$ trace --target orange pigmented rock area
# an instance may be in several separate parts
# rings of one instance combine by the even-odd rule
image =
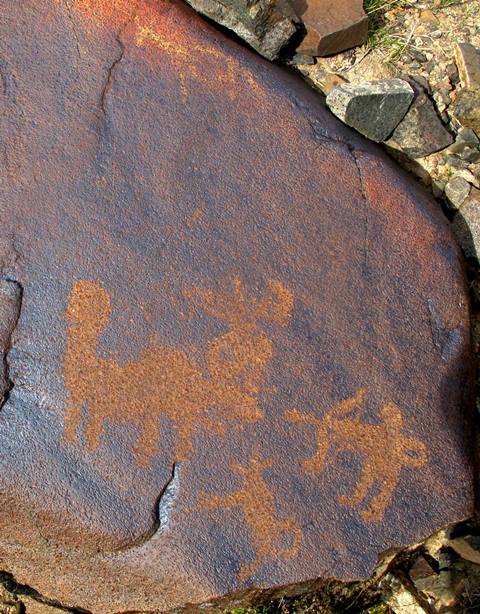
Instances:
[[[96,614],[167,610],[245,591],[296,584],[315,578],[353,579],[369,576],[381,551],[417,541],[443,526],[471,515],[473,502],[470,426],[471,392],[468,306],[461,258],[447,224],[427,195],[380,151],[328,115],[320,99],[296,78],[226,38],[183,5],[165,0],[115,1],[4,0],[0,25],[2,133],[0,264],[3,302],[1,331],[3,403],[0,412],[0,554],[3,569],[50,600]]]

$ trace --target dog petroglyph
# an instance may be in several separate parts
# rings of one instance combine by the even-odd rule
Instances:
[[[286,326],[293,307],[293,298],[290,292],[278,282],[270,281],[264,295],[260,300],[248,298],[239,277],[233,279],[233,291],[217,291],[194,288],[184,293],[196,308],[229,324],[229,331],[207,344],[205,361],[207,365],[206,374],[185,348],[165,347],[151,343],[136,360],[121,366],[118,362],[98,356],[99,339],[112,315],[111,299],[107,290],[95,281],[77,281],[71,290],[65,316],[68,323],[66,350],[64,360],[64,381],[68,394],[65,421],[65,439],[71,443],[76,440],[80,426],[82,406],[87,405],[88,417],[85,431],[87,447],[92,451],[98,448],[105,419],[114,423],[137,422],[142,430],[134,450],[139,464],[147,464],[156,453],[162,414],[169,419],[176,434],[175,461],[182,461],[192,452],[192,435],[196,427],[221,433],[226,424],[208,417],[208,409],[219,408],[226,423],[258,421],[263,415],[258,402],[258,394],[265,377],[265,371],[273,355],[273,343],[266,333],[260,330],[259,320]]]

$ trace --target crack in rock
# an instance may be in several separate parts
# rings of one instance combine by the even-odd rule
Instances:
[[[116,549],[116,552],[123,552],[143,546],[157,535],[163,534],[169,527],[171,512],[173,505],[178,493],[180,476],[179,463],[173,463],[171,473],[167,481],[156,499],[153,511],[153,521],[149,531],[140,537],[137,541],[128,544],[120,548]]]
[[[113,61],[109,68],[108,68],[106,80],[100,96],[100,106],[102,111],[105,116],[107,115],[106,103],[106,99],[110,90],[113,79],[113,75],[116,68],[121,61],[124,57],[125,51],[125,45],[121,39],[121,33],[124,28],[122,29],[115,38],[116,41],[119,46],[120,50],[119,54]]]
[[[365,187],[364,179],[361,167],[358,159],[358,155],[362,150],[355,147],[349,142],[329,133],[323,124],[316,119],[312,119],[307,116],[306,119],[311,129],[313,138],[319,145],[325,143],[336,144],[347,150],[355,165],[357,171],[359,187],[364,203],[365,212],[364,221],[364,266],[366,271],[368,265],[369,241],[369,199]],[[303,105],[299,104],[295,99],[294,104],[301,109]]]
[[[357,170],[359,181],[359,185],[364,203],[365,214],[364,219],[364,266],[366,271],[368,265],[369,241],[369,201],[365,186],[364,178],[360,164],[357,156],[357,152],[353,146],[347,143],[345,143],[355,164]]]
[[[119,53],[108,68],[105,83],[100,95],[100,107],[104,116],[107,116],[106,100],[112,85],[115,70],[123,59],[125,55],[126,47],[125,43],[122,40],[122,35],[130,24],[136,19],[138,6],[138,1],[133,12],[129,18],[122,26],[115,36],[115,40],[119,48]]]
[[[0,279],[0,347],[2,354],[2,365],[0,375],[0,396],[1,394],[0,410],[9,398],[14,385],[10,375],[10,370],[8,357],[12,346],[12,337],[18,323],[22,306],[23,292],[23,287],[19,282],[10,278],[4,277]]]
[[[171,511],[178,492],[180,475],[179,466],[177,463],[173,463],[172,468],[172,472],[170,478],[157,498],[155,510],[158,510],[157,515],[157,525],[152,535],[158,532],[163,532],[168,528],[170,521]]]

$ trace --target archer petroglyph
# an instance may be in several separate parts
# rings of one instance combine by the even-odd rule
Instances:
[[[286,412],[287,419],[293,422],[314,425],[317,431],[317,449],[315,455],[301,463],[306,472],[315,474],[323,471],[329,462],[334,462],[336,455],[344,451],[359,454],[363,463],[360,478],[353,494],[349,496],[338,496],[337,500],[343,505],[355,507],[366,501],[376,484],[379,492],[372,497],[366,508],[361,511],[362,517],[367,521],[378,522],[382,519],[398,483],[403,467],[419,468],[427,462],[427,447],[419,439],[403,434],[403,419],[400,409],[391,401],[380,408],[381,423],[375,424],[362,421],[359,415],[365,402],[365,392],[362,388],[355,396],[337,404],[322,418],[292,410]]]
[[[272,461],[263,461],[255,454],[250,460],[249,466],[245,467],[237,463],[231,465],[232,470],[243,478],[243,488],[223,496],[200,493],[200,508],[209,509],[239,507],[249,525],[252,543],[255,551],[255,559],[251,562],[242,565],[239,572],[239,580],[244,581],[251,577],[266,560],[279,557],[287,559],[297,555],[302,538],[302,531],[292,519],[277,519],[274,514],[275,504],[274,496],[263,477],[263,471],[272,467]],[[279,542],[286,539],[289,541],[289,545],[284,547],[279,546]]]
[[[260,328],[260,320],[283,326],[287,324],[293,307],[293,298],[290,292],[278,282],[270,281],[264,295],[259,299],[248,297],[239,278],[233,278],[233,289],[217,291],[194,288],[183,293],[193,306],[210,316],[227,322],[229,331],[210,341],[205,350],[206,370],[201,368],[188,348],[166,347],[151,342],[137,360],[121,365],[114,360],[101,358],[98,354],[99,339],[112,315],[111,299],[108,291],[95,281],[77,281],[71,290],[65,316],[68,323],[66,350],[64,361],[64,381],[68,394],[65,421],[65,437],[68,442],[75,442],[80,427],[82,406],[87,405],[86,444],[91,451],[98,447],[106,418],[114,423],[131,422],[138,423],[142,430],[134,450],[139,464],[147,464],[156,453],[162,415],[170,421],[176,434],[175,460],[182,460],[191,453],[193,429],[199,428],[222,433],[226,423],[254,422],[263,416],[258,400],[258,394],[265,375],[265,369],[273,356],[273,342]],[[207,413],[212,407],[221,410],[224,421],[209,419]]]

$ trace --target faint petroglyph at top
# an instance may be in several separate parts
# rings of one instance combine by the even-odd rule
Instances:
[[[222,496],[208,494],[204,492],[200,493],[199,504],[201,509],[231,508],[236,507],[240,508],[249,527],[255,558],[252,562],[242,564],[239,573],[239,579],[244,582],[257,572],[263,563],[269,559],[284,558],[292,558],[297,555],[302,538],[302,531],[292,519],[278,519],[275,515],[275,501],[274,496],[263,476],[263,471],[272,467],[272,462],[268,460],[263,462],[257,453],[250,458],[249,465],[245,467],[237,463],[231,463],[231,469],[243,478],[243,487],[233,492]],[[278,543],[288,539],[289,545],[282,547]]]
[[[170,25],[167,20],[160,21],[142,22],[136,17],[137,26],[135,40],[137,46],[153,45],[163,52],[165,58],[175,66],[175,73],[179,80],[181,93],[183,101],[187,99],[191,91],[197,90],[199,86],[204,85],[211,87],[221,87],[224,94],[232,100],[238,97],[238,93],[241,88],[242,81],[249,85],[250,92],[260,96],[258,85],[249,68],[243,65],[233,54],[229,56],[210,44],[194,44],[190,41],[182,40],[180,36],[173,38],[169,29]],[[218,64],[215,71],[205,70],[204,61],[214,60]],[[195,62],[191,61],[192,57],[196,58]]]
[[[359,416],[365,403],[365,391],[361,388],[354,397],[343,401],[334,406],[323,418],[293,410],[285,412],[287,419],[293,422],[314,425],[317,431],[317,449],[315,455],[302,462],[304,470],[309,473],[316,474],[322,472],[329,462],[334,462],[336,455],[344,451],[359,455],[363,463],[360,478],[353,494],[349,496],[338,496],[337,500],[343,505],[354,507],[364,504],[375,487],[379,488],[377,494],[371,496],[369,503],[360,513],[366,521],[375,522],[381,521],[398,484],[403,467],[419,468],[427,462],[427,447],[419,439],[403,434],[404,423],[400,409],[392,402],[383,405],[380,410],[381,422],[376,424],[363,421]]]
[[[95,281],[77,281],[71,290],[65,315],[68,323],[66,349],[64,360],[64,380],[67,391],[67,402],[65,420],[65,439],[70,442],[76,441],[80,427],[82,410],[85,405],[88,415],[85,431],[87,447],[92,451],[98,448],[105,420],[115,423],[135,422],[142,429],[134,451],[139,464],[147,464],[156,453],[162,415],[170,421],[176,435],[175,460],[180,462],[192,452],[192,433],[197,429],[222,433],[227,423],[245,423],[257,421],[263,416],[258,399],[266,368],[273,357],[273,342],[261,328],[261,322],[269,322],[281,326],[286,326],[293,308],[293,295],[280,282],[270,281],[264,295],[259,299],[248,295],[240,280],[235,277],[231,289],[212,290],[196,288],[185,291],[185,296],[195,308],[228,324],[228,331],[207,343],[204,352],[205,370],[199,365],[191,348],[167,347],[151,342],[137,360],[121,365],[115,360],[102,358],[98,354],[99,339],[112,316],[111,298],[107,290]],[[222,420],[215,420],[208,416],[212,408],[221,410]]]

